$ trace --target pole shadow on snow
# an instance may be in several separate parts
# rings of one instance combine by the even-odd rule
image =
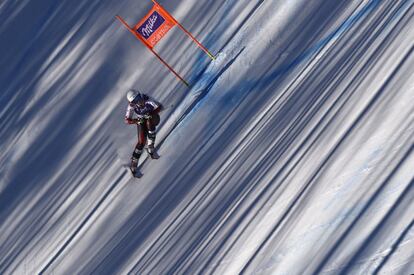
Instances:
[[[70,197],[72,192],[79,187],[72,182],[82,183],[85,176],[95,174],[98,179],[99,174],[109,168],[115,161],[110,142],[104,137],[97,137],[84,148],[84,159],[79,159],[70,164],[63,163],[67,152],[73,149],[72,145],[84,135],[77,130],[82,128],[84,121],[81,117],[88,117],[90,109],[95,103],[80,96],[70,102],[63,111],[68,120],[65,124],[57,118],[46,127],[44,132],[30,145],[38,149],[16,163],[15,167],[19,167],[19,172],[12,175],[10,180],[13,184],[6,187],[0,196],[1,220],[5,221],[10,213],[23,201],[30,201],[33,194],[41,191],[45,187],[41,184],[49,181],[52,171],[59,171],[63,167],[68,166],[55,180],[53,185],[47,187],[47,191],[38,199],[26,213],[19,224],[19,228],[12,232],[7,242],[14,249],[6,250],[6,246],[3,246],[5,253],[12,253],[16,256],[20,254],[18,249],[23,249],[49,226],[50,220],[55,214],[56,210]],[[93,165],[100,156],[99,168]],[[15,257],[0,257],[11,260]],[[73,129],[69,134],[68,129]]]
[[[317,274],[321,272],[323,268],[335,254],[350,234],[370,208],[376,201],[387,185],[393,178],[407,159],[413,152],[414,147],[411,146],[384,181],[379,186],[375,192],[370,198],[362,210],[353,221],[344,231],[338,239],[328,251],[324,252],[326,256],[319,264],[313,273],[313,274]],[[413,189],[413,181],[411,181],[400,195],[398,199],[374,230],[368,237],[366,241],[360,245],[356,253],[349,260],[347,264],[340,274],[347,274],[354,263],[359,259],[360,253],[363,253],[364,249],[364,244],[369,246],[369,243],[382,229],[386,221],[392,216],[396,210],[402,210],[398,208],[404,203],[407,203],[405,198],[410,195]],[[396,213],[396,215],[400,215],[402,213]]]
[[[392,245],[390,250],[384,258],[373,272],[373,274],[379,274],[384,266],[385,266],[390,259],[397,250],[400,245],[404,240],[409,232],[414,228],[414,218],[406,227],[401,233],[400,235],[395,241]],[[412,188],[413,184],[413,180],[410,184]]]
[[[381,243],[381,235],[385,235],[385,228],[388,228],[395,224],[395,220],[402,216],[412,201],[413,197],[414,183],[413,179],[402,192],[394,204],[363,243],[359,246],[356,253],[347,261],[346,266],[341,272],[341,274],[349,274],[353,265],[358,263],[365,253],[370,247],[370,245],[375,245],[375,243]],[[409,231],[413,228],[414,220],[412,220],[405,228],[393,244],[390,251],[373,272],[373,274],[378,274],[385,265],[389,259],[397,249],[406,236]],[[364,209],[358,217],[358,219],[362,219],[363,215],[369,208],[369,204],[374,203],[376,198],[374,195],[367,205],[367,208]],[[404,165],[405,158],[400,162],[389,176],[388,181],[392,179],[392,175],[396,172],[400,166]],[[384,185],[376,192],[380,193],[382,188],[386,186],[387,182],[384,182]],[[352,226],[347,230],[352,231]],[[410,151],[412,152],[412,147]]]
[[[82,220],[82,213],[89,210],[80,211],[80,217],[75,217],[74,209],[80,204],[90,205],[94,203],[89,196],[94,193],[101,176],[116,160],[112,143],[105,134],[97,135],[81,146],[83,154],[71,163],[65,163],[69,154],[87,134],[83,129],[87,126],[94,111],[102,102],[96,98],[104,100],[120,76],[120,72],[115,72],[109,69],[111,64],[105,61],[97,69],[94,76],[81,86],[69,92],[74,96],[64,104],[60,116],[44,117],[50,120],[42,130],[34,129],[37,135],[31,142],[25,155],[12,164],[5,185],[0,194],[0,220],[3,225],[13,217],[19,221],[14,230],[10,230],[0,252],[0,273],[11,268],[29,264],[26,259],[33,248],[39,249],[38,244],[50,239],[59,227],[66,226],[68,217]],[[70,1],[62,1],[57,4],[53,2],[44,16],[33,25],[38,30],[24,49],[16,58],[16,62],[11,65],[7,75],[3,80],[6,92],[1,95],[1,105],[6,106],[8,112],[2,115],[1,128],[2,146],[23,133],[23,127],[29,124],[33,118],[38,119],[37,112],[50,102],[62,97],[61,90],[69,91],[71,87],[65,87],[77,73],[80,65],[84,65],[94,57],[88,50],[96,45],[96,41],[103,33],[89,35],[90,25],[96,23],[103,8],[100,1],[80,1],[75,9]],[[78,41],[83,41],[86,35],[89,39],[84,50],[79,52],[78,60],[73,62],[72,66],[66,69],[65,73],[56,78],[33,104],[32,100],[38,91],[39,82],[45,77],[49,77],[51,71],[66,55],[70,54]],[[118,47],[106,57],[113,60],[121,56]],[[65,204],[69,205],[59,217],[55,217],[57,211]],[[20,114],[23,107],[31,105],[25,113]],[[76,190],[79,195],[68,203]],[[30,3],[23,9],[23,13],[31,8]],[[16,213],[16,209],[21,209],[21,213]],[[62,42],[68,37],[67,44]],[[62,72],[54,70],[57,75]],[[94,176],[93,181],[87,178]],[[114,5],[106,5],[110,9]],[[50,56],[54,50],[56,55]],[[101,27],[108,27],[107,23]]]

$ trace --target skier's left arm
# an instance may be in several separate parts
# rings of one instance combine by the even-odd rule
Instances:
[[[149,109],[148,115],[155,115],[161,112],[163,108],[162,104],[159,103],[154,100],[151,99],[147,101],[147,105]]]

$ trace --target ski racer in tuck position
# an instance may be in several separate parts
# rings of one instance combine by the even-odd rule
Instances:
[[[138,161],[142,153],[146,143],[147,143],[147,151],[151,158],[158,158],[158,157],[155,151],[156,127],[160,121],[159,113],[163,108],[161,104],[152,99],[147,95],[134,90],[129,90],[127,93],[127,99],[129,103],[127,109],[125,117],[125,122],[128,124],[137,124],[138,141],[133,152],[130,167],[131,171],[135,176],[136,170],[137,172]]]

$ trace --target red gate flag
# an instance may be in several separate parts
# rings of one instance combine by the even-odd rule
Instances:
[[[176,25],[187,35],[213,60],[216,58],[188,31],[169,13],[155,0],[151,0],[154,4],[149,13],[133,27],[128,25],[122,17],[116,16],[117,19],[139,40],[146,45],[153,54],[179,79],[187,86],[190,85],[166,62],[160,56],[154,49],[154,47],[168,32],[172,28]]]
[[[153,48],[168,32],[168,31],[177,24],[170,14],[160,6],[155,4],[150,11],[134,28],[137,33],[143,40],[149,48]]]

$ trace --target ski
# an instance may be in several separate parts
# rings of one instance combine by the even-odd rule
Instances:
[[[159,154],[155,151],[152,153],[148,153],[149,157],[152,159],[159,159],[160,158]]]
[[[143,174],[139,171],[135,171],[137,172],[133,173],[133,177],[135,178],[139,178],[137,179],[142,178]]]
[[[131,171],[133,177],[136,178],[141,178],[143,175],[139,170],[136,166],[136,168],[130,167],[129,168],[130,172]]]

